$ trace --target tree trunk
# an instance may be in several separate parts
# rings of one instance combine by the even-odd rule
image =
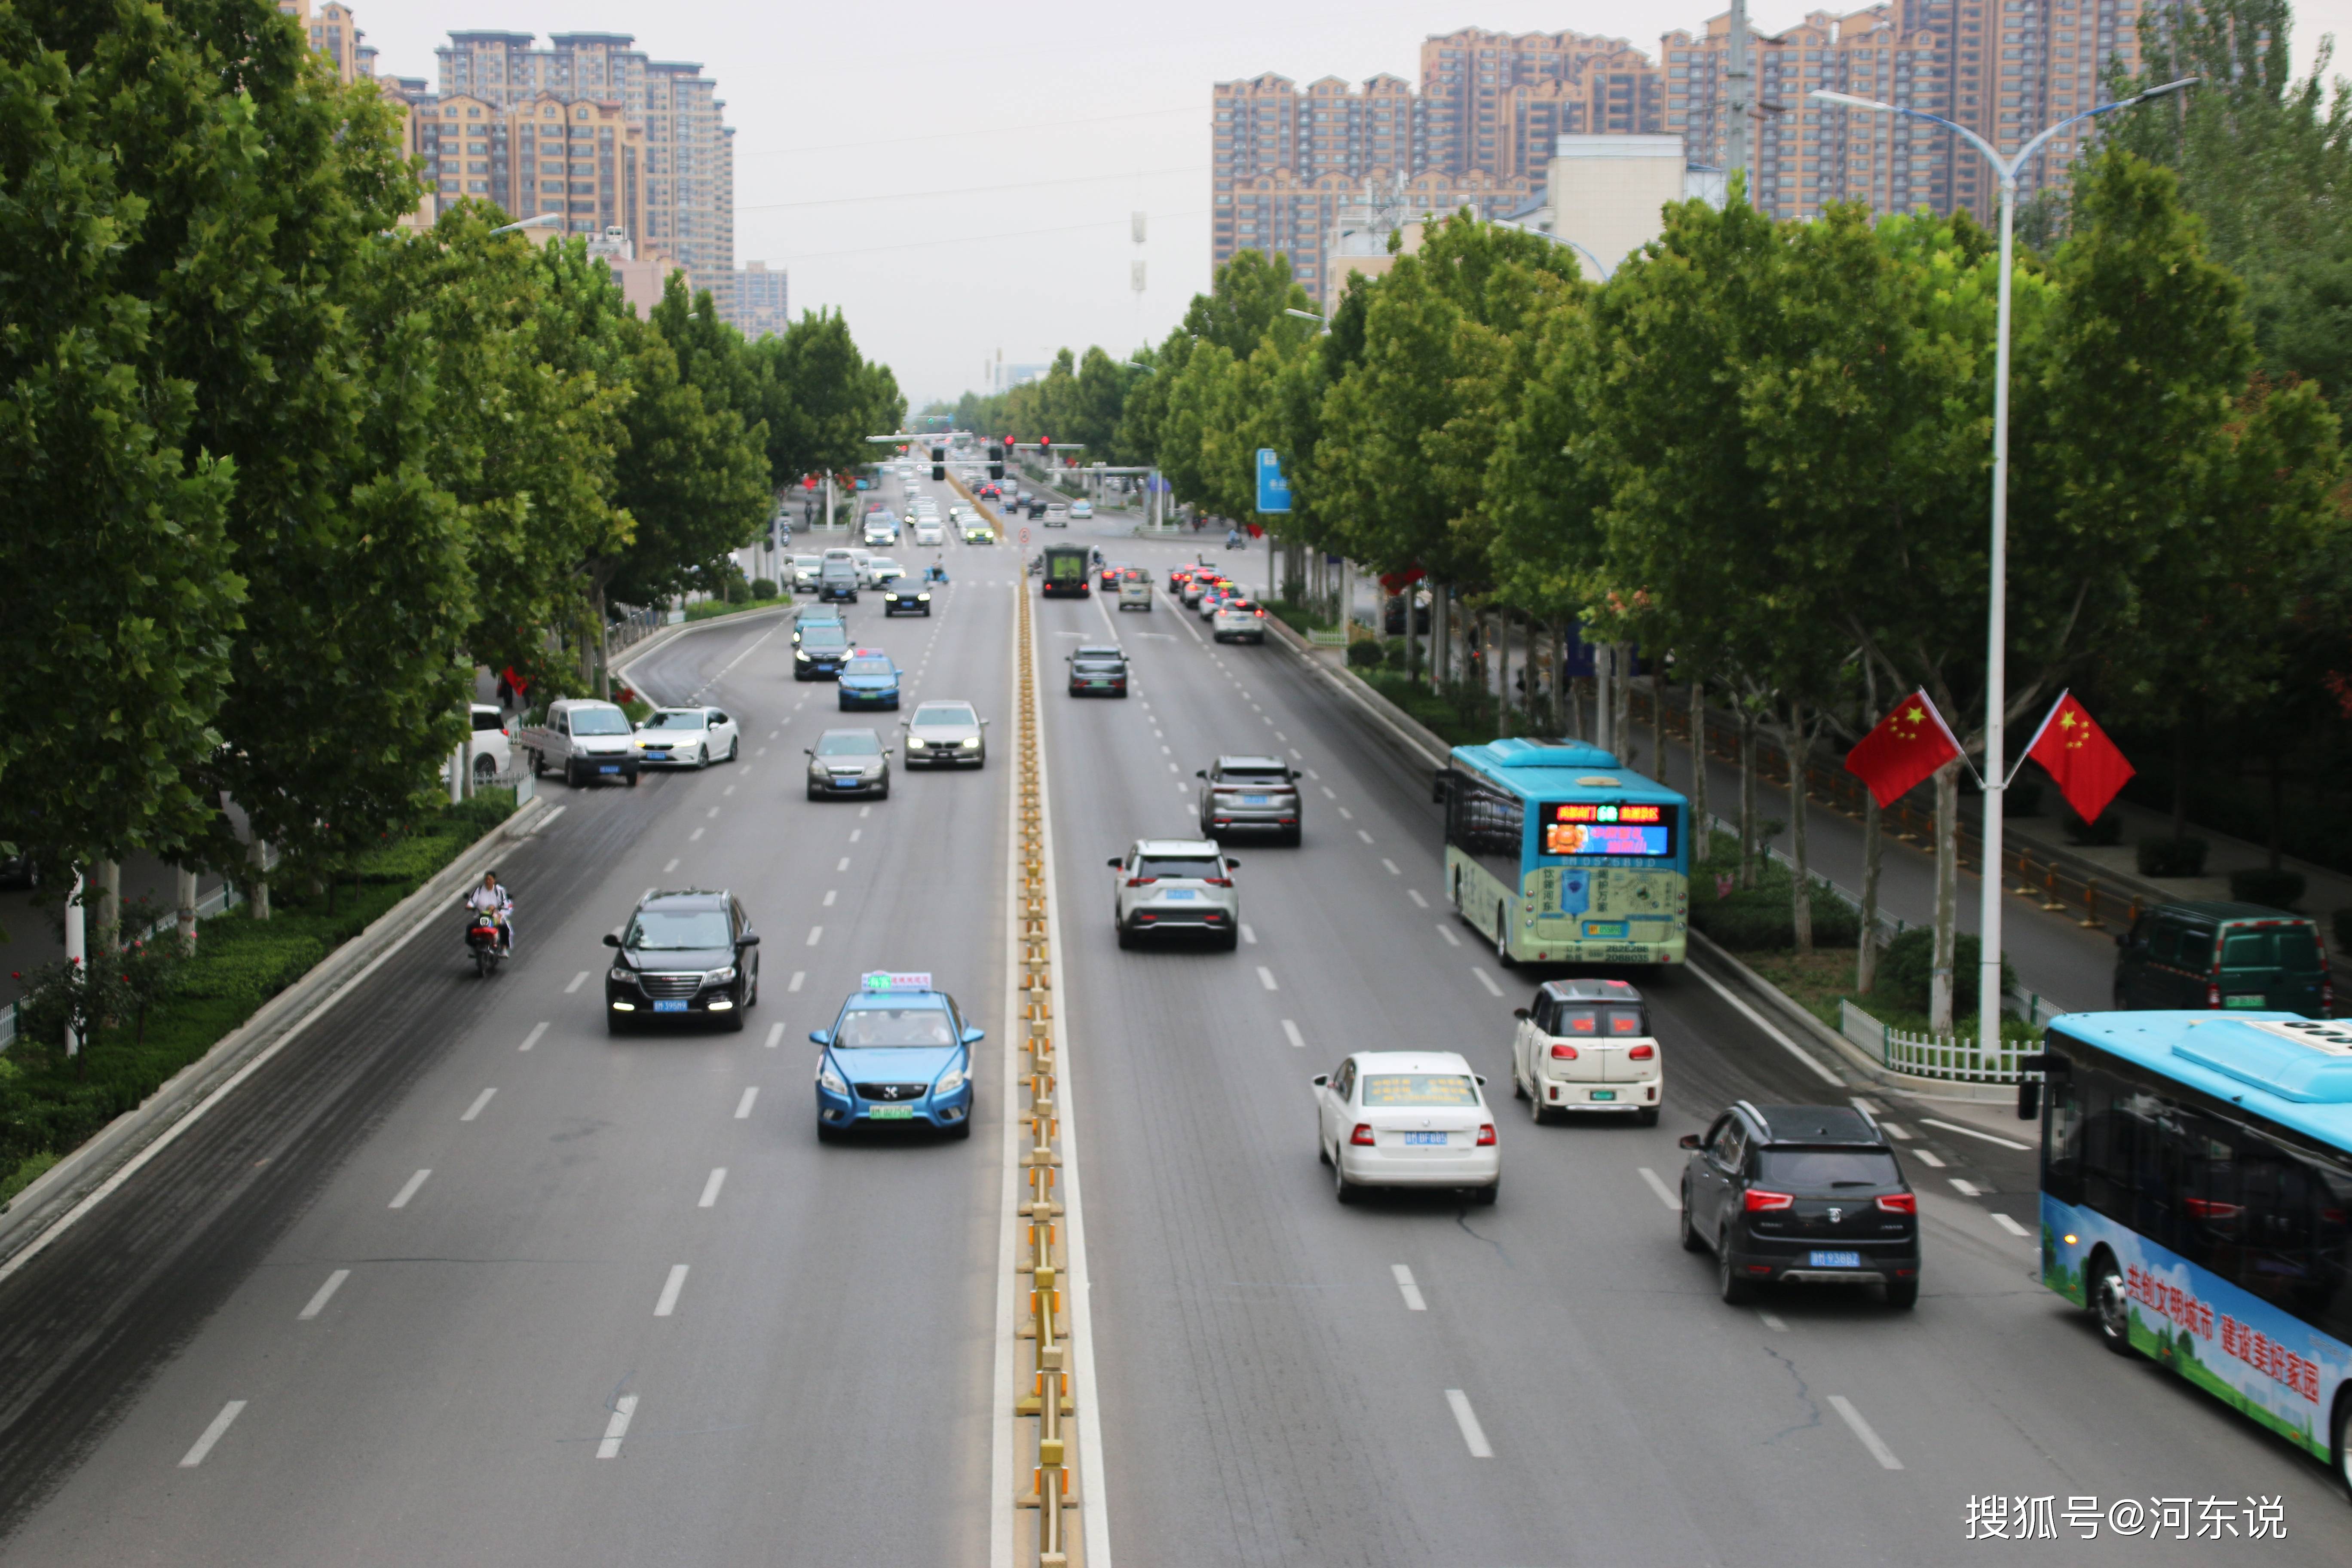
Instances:
[[[1930,995],[1930,1027],[1933,1034],[1949,1036],[1953,1028],[1958,864],[1958,772],[1961,763],[1956,758],[1936,773],[1936,905]]]
[[[1442,691],[1448,673],[1451,629],[1447,592],[1432,580],[1433,607],[1430,659],[1430,683],[1433,692]]]
[[[1662,661],[1654,666],[1649,693],[1653,710],[1654,752],[1654,774],[1661,784],[1664,784],[1667,766],[1667,715],[1665,691],[1665,674],[1664,666]]]
[[[1738,713],[1740,759],[1738,886],[1744,889],[1754,886],[1758,828],[1757,795],[1757,724],[1743,702]]]
[[[1693,767],[1692,785],[1689,793],[1691,822],[1690,831],[1694,861],[1712,858],[1712,825],[1708,799],[1707,758],[1706,745],[1706,700],[1703,678],[1694,671],[1688,696],[1690,721],[1690,752]]]
[[[1809,956],[1813,951],[1811,892],[1807,852],[1807,795],[1801,765],[1791,761],[1790,786],[1791,847],[1793,860],[1792,892],[1792,922],[1797,953]],[[1802,756],[1807,749],[1806,710],[1801,702],[1790,703],[1790,722],[1784,737],[1784,748],[1792,759]]]
[[[1613,729],[1621,765],[1628,769],[1635,769],[1640,760],[1631,724],[1632,686],[1634,663],[1634,648],[1632,643],[1619,643],[1613,661]]]
[[[267,921],[270,917],[269,894],[266,844],[257,836],[249,845],[248,860],[252,869],[248,880],[249,918]]]
[[[114,859],[100,859],[92,867],[91,882],[95,891],[95,916],[92,945],[99,953],[110,956],[121,952],[121,864]]]
[[[1865,791],[1864,815],[1864,858],[1861,895],[1861,927],[1857,949],[1855,989],[1858,994],[1868,995],[1874,988],[1877,957],[1875,938],[1878,917],[1878,898],[1883,844],[1880,810],[1874,795]]]
[[[196,911],[198,879],[194,870],[184,868],[175,868],[175,899],[178,939],[183,955],[193,955],[195,950],[197,936],[197,916]]]

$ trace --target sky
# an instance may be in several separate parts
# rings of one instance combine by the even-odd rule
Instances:
[[[1722,11],[1709,0],[1356,0],[1345,6],[1293,0],[1188,0],[1177,6],[1009,0],[976,7],[916,0],[871,12],[740,0],[656,5],[642,0],[350,0],[384,74],[437,78],[435,50],[451,29],[630,32],[655,58],[701,62],[717,81],[736,134],[736,258],[789,268],[792,310],[839,310],[866,353],[892,366],[912,405],[985,388],[987,364],[1043,363],[1059,347],[1099,343],[1119,355],[1162,337],[1209,280],[1209,122],[1213,83],[1274,71],[1303,84],[1330,73],[1355,82],[1384,70],[1417,83],[1420,43],[1462,26],[1621,36],[1654,56],[1658,36]],[[2352,0],[2326,0],[2299,10],[2294,54],[2304,69],[2323,33],[2352,37]],[[1794,0],[1751,0],[1751,22],[1769,32],[1795,24],[1811,8]],[[1145,243],[1131,242],[1131,214],[1146,214]],[[1146,289],[1130,289],[1133,261],[1146,263]]]

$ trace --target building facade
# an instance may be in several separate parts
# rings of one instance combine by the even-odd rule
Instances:
[[[763,261],[751,260],[736,272],[734,293],[736,304],[735,323],[747,338],[755,341],[765,336],[783,334],[789,325],[788,275],[784,268],[769,269]]]

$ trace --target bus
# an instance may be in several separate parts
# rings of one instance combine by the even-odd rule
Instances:
[[[2021,1086],[2021,1113],[2041,1100],[2041,1261],[2043,1284],[2092,1314],[2107,1349],[2147,1356],[2329,1464],[2352,1485],[2346,1425],[2352,1405],[2352,1025],[2282,1012],[2137,1011],[2065,1015],[2051,1023],[2038,1064],[2043,1081]]]
[[[1507,739],[1454,749],[1437,777],[1437,796],[1445,805],[1446,883],[1457,914],[1488,937],[1506,968],[1524,960],[1623,965],[1680,963],[1685,957],[1689,811],[1685,796],[1620,765],[1613,754],[1580,742]]]

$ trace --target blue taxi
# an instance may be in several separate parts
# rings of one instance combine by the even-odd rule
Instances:
[[[863,975],[860,991],[846,999],[833,1027],[811,1032],[811,1039],[822,1047],[814,1081],[819,1140],[829,1142],[853,1128],[897,1122],[927,1124],[958,1139],[969,1136],[973,1102],[970,1047],[983,1038],[983,1031],[967,1023],[951,996],[933,988],[929,973],[877,972]]]
[[[901,671],[887,654],[876,649],[861,648],[854,651],[842,666],[838,678],[838,708],[843,711],[870,709],[898,710],[900,706]]]

